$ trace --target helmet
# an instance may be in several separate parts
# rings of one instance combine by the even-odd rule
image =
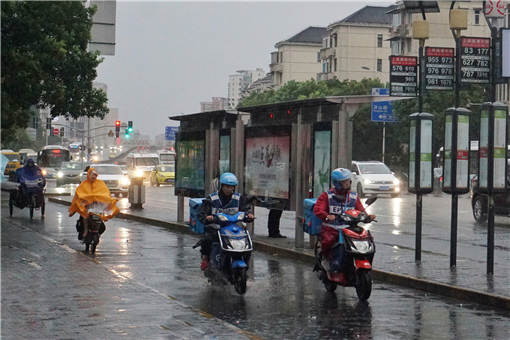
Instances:
[[[343,168],[338,168],[334,170],[333,170],[331,174],[331,179],[333,184],[337,189],[341,189],[341,185],[340,182],[351,179],[351,171],[347,169]]]
[[[238,185],[238,181],[236,176],[232,173],[228,172],[226,172],[221,175],[219,180],[220,186],[224,184],[227,185],[233,186],[237,186]]]

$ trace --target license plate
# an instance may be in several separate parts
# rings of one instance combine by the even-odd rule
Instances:
[[[385,191],[389,190],[390,189],[389,186],[380,186],[380,190]]]

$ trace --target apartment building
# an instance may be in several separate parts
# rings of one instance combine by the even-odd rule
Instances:
[[[200,112],[214,111],[221,110],[225,110],[229,108],[229,103],[228,98],[222,97],[212,97],[210,102],[200,102]]]
[[[417,56],[419,44],[417,40],[412,39],[412,21],[422,20],[422,13],[410,13],[406,11],[402,2],[398,2],[391,11],[387,12],[391,15],[391,35],[390,42],[392,55],[402,55]],[[437,1],[440,11],[436,13],[426,13],[426,18],[429,23],[429,39],[426,40],[425,46],[444,47],[455,47],[455,42],[449,26],[449,13],[451,2],[443,1]],[[490,37],[490,31],[484,17],[482,6],[482,1],[464,1],[458,3],[455,8],[468,9],[468,28],[462,31],[462,36],[485,37]]]
[[[388,40],[390,38],[391,16],[388,12],[394,7],[365,6],[347,17],[328,26],[326,35],[323,40],[322,47],[319,54],[321,69],[317,75],[317,80],[337,79],[342,80],[360,80],[364,78],[377,78],[386,83],[389,79],[389,66],[390,44]]]
[[[230,108],[236,108],[243,95],[243,93],[248,86],[259,79],[264,78],[266,74],[262,68],[258,68],[254,70],[240,70],[235,74],[229,75],[228,86],[228,102]]]
[[[320,72],[320,64],[318,61],[318,53],[322,46],[322,39],[327,33],[326,28],[322,27],[308,27],[290,38],[279,42],[274,45],[277,50],[271,53],[271,58],[270,71],[273,81],[273,86],[277,89],[286,83],[291,80],[300,81],[305,81],[316,78],[316,74]]]

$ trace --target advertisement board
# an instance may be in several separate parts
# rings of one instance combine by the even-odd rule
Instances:
[[[221,135],[220,138],[220,151],[219,166],[219,170],[220,174],[231,171],[230,170],[230,136],[228,135]]]
[[[258,135],[255,129],[260,130],[260,128],[247,129],[245,144],[245,193],[249,195],[257,196],[261,198],[261,202],[268,201],[270,198],[288,200],[289,196],[290,150],[290,131],[281,132],[272,134]],[[265,131],[259,131],[264,133]]]
[[[502,72],[501,76],[504,77],[510,77],[510,29],[502,29],[501,32],[501,48],[502,68]]]
[[[330,183],[331,161],[331,130],[316,130],[314,136],[314,158],[313,181],[313,196],[318,197],[323,192],[329,189]]]
[[[415,187],[415,176],[416,144],[416,127],[417,123],[416,120],[411,120],[410,123],[410,137],[409,142],[410,140],[409,153],[409,188],[411,192]]]
[[[190,197],[200,197],[204,195],[205,175],[205,140],[197,138],[199,136],[194,136],[188,140],[187,138],[177,139],[176,148],[176,170],[175,193],[178,194]]]
[[[432,120],[422,120],[421,124],[420,145],[420,189],[432,189]]]

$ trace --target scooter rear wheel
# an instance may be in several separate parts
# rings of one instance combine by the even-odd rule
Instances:
[[[372,283],[371,271],[359,269],[356,273],[357,278],[356,291],[359,299],[363,301],[367,300],[370,296],[371,295]]]
[[[245,294],[247,287],[246,283],[247,279],[247,277],[246,268],[240,268],[236,270],[235,269],[233,278],[234,280],[234,287],[237,293],[241,294],[241,295]]]

